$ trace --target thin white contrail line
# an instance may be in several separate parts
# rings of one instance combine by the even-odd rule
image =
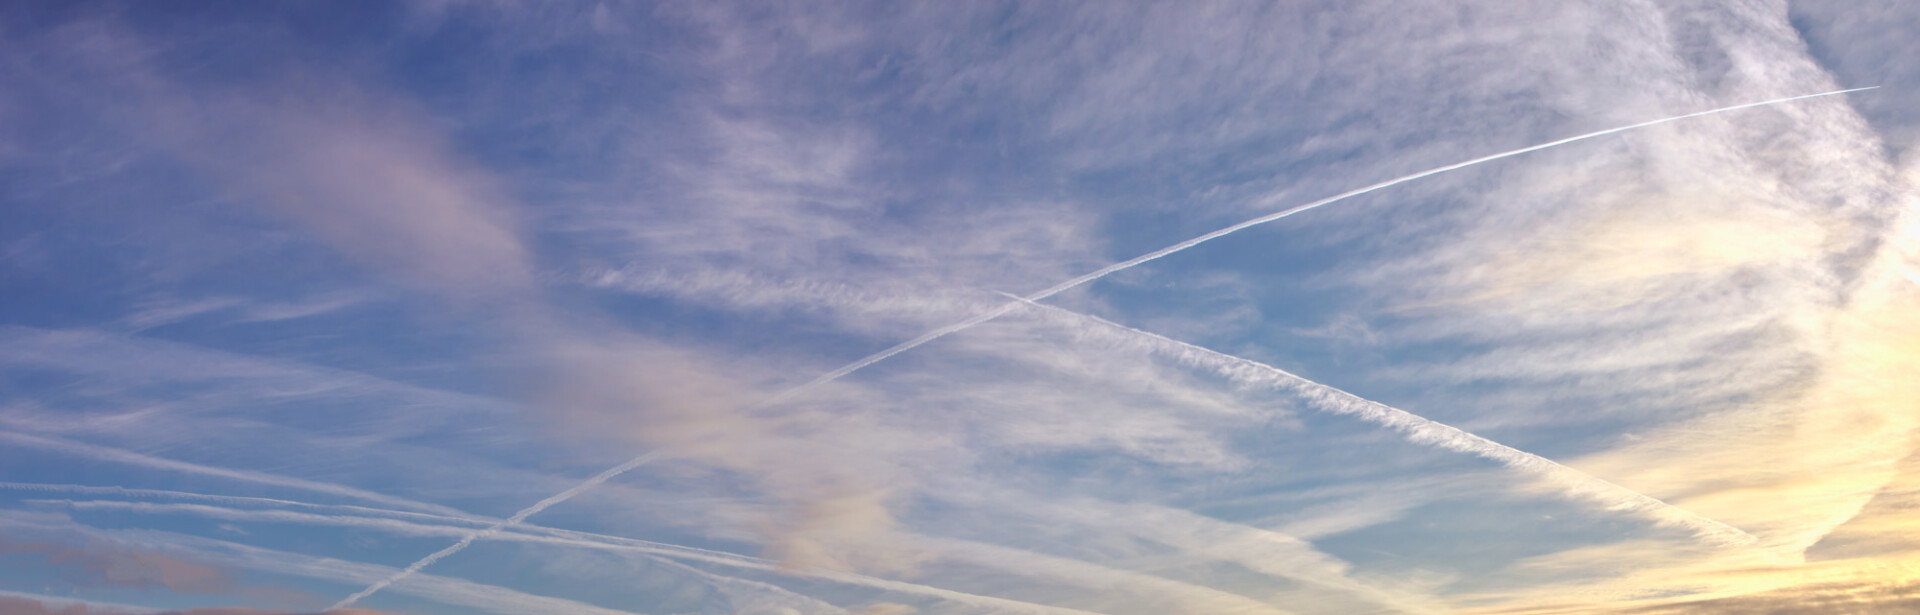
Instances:
[[[1399,184],[1488,162],[1589,139],[1681,120],[1763,106],[1874,89],[1880,86],[1870,86],[1724,107],[1598,131],[1486,156],[1388,180],[1282,211],[1247,220],[1128,260],[1113,264],[1026,296],[1025,300],[1038,301],[1107,276],[1245,229]],[[945,336],[1002,316],[1021,304],[1015,301],[959,322],[933,330],[913,339],[873,354],[822,375],[809,382],[776,395],[764,404],[781,402],[882,360]]]
[[[452,524],[466,524],[479,517],[459,517],[364,507],[346,507],[289,500],[157,490],[59,484],[0,482],[0,488],[79,495],[104,495],[269,506],[280,509],[297,508],[330,511],[347,508],[366,516],[234,508],[197,504],[148,504],[143,502],[88,500],[58,500],[76,508],[99,508],[150,513],[181,513],[228,520],[318,524],[368,528],[393,532],[444,531],[457,534],[470,528]],[[684,560],[752,570],[801,575],[858,586],[939,598],[1002,612],[1018,612],[1039,615],[1097,615],[1088,611],[1056,607],[828,570],[786,570],[776,561],[732,553],[574,530],[558,529],[525,522],[495,534],[505,540],[548,543],[595,549],[633,551],[660,562]],[[718,574],[695,568],[702,576]]]
[[[1094,316],[1020,298],[1009,293],[1000,293],[1028,306],[1096,323],[1174,350],[1177,359],[1192,365],[1208,367],[1238,383],[1263,385],[1291,391],[1307,399],[1315,408],[1329,413],[1353,416],[1402,432],[1413,441],[1482,457],[1553,481],[1567,493],[1606,505],[1609,509],[1635,512],[1648,516],[1659,524],[1683,526],[1699,538],[1730,547],[1755,543],[1757,538],[1739,529],[1531,453],[1510,447],[1458,428],[1352,394],[1263,363],[1173,339]]]
[[[329,611],[343,609],[380,590],[419,571],[443,558],[461,551],[479,539],[491,536],[516,525],[551,506],[567,500],[612,478],[651,461],[659,456],[659,451],[647,453],[604,471],[568,489],[540,501],[503,520],[484,528],[471,531],[452,545],[425,557],[387,578],[377,582],[329,607]]]
[[[1038,301],[1115,273],[1164,257],[1241,230],[1395,185],[1483,163],[1593,138],[1681,120],[1763,106],[1874,89],[1880,86],[1869,86],[1730,106],[1598,131],[1473,159],[1381,182],[1279,212],[1244,221],[1083,275],[1021,298],[1025,301]],[[1001,316],[1023,305],[1021,301],[1014,301],[959,322],[935,329],[913,339],[873,354],[826,373],[808,382],[777,394],[757,405],[764,406],[780,403],[868,366],[950,334],[964,330]],[[535,506],[542,509],[650,460],[653,453],[648,453],[581,484]],[[410,566],[396,577],[402,578],[448,554],[456,552],[477,539],[478,535],[467,538]],[[343,608],[391,583],[383,581],[340,602],[331,608]]]
[[[94,486],[65,484],[9,482],[0,481],[0,491],[14,490],[71,495],[106,496],[203,502],[232,506],[267,506],[285,508],[296,508],[407,519],[424,519],[450,523],[484,526],[496,520],[488,517],[465,515],[460,516],[348,505],[314,503],[274,498],[210,494],[166,490],[129,488],[118,486]]]
[[[380,509],[367,509],[368,516],[293,511],[288,508],[326,509],[330,507],[296,502],[247,502],[251,504],[274,504],[276,508],[236,508],[196,503],[156,503],[112,500],[24,500],[30,503],[62,504],[70,510],[102,510],[160,515],[187,515],[224,521],[285,523],[367,529],[403,535],[461,536],[469,529],[456,518],[424,515],[429,521],[404,520],[393,517],[405,513]],[[663,556],[659,550],[617,545],[611,542],[564,537],[559,530],[541,533],[539,526],[524,524],[495,534],[494,539],[598,549],[637,552],[655,564],[673,567],[704,578],[717,589],[727,586],[744,587],[791,600],[811,602],[815,599],[778,586],[710,571]],[[193,499],[207,501],[223,497],[174,492],[149,492],[125,495],[144,495],[172,499]],[[711,557],[706,558],[680,553],[679,558],[741,566],[731,560]],[[771,571],[777,570],[777,563],[761,560],[746,568]],[[828,607],[827,611],[848,615],[842,608]],[[56,492],[67,485],[50,485]]]
[[[245,470],[230,469],[153,456],[121,449],[52,437],[34,435],[26,433],[0,430],[0,442],[34,447],[99,460],[161,470],[210,476],[231,480],[352,498],[404,508],[446,514],[455,513],[453,509],[442,506],[417,502],[341,485]]]

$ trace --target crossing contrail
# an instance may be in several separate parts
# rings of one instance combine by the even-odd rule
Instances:
[[[1547,459],[1391,406],[1375,402],[1270,365],[1177,340],[1094,316],[1001,293],[1036,309],[1065,315],[1146,340],[1184,363],[1208,368],[1236,382],[1290,391],[1306,399],[1315,408],[1328,413],[1352,416],[1401,432],[1413,441],[1485,458],[1514,469],[1545,478],[1569,494],[1603,504],[1609,509],[1639,513],[1662,525],[1685,527],[1698,538],[1728,547],[1754,543],[1758,538],[1734,527]]]
[[[637,457],[617,466],[608,469],[568,489],[540,501],[503,520],[484,528],[473,530],[448,547],[422,558],[388,578],[383,579],[329,607],[329,611],[341,610],[374,593],[421,570],[443,558],[463,550],[477,540],[497,534],[554,505],[567,500],[610,479],[647,463],[661,455],[655,451]]]
[[[340,506],[285,500],[157,490],[33,483],[0,483],[0,488],[80,495],[101,495],[193,501],[269,508],[234,508],[205,504],[150,504],[142,502],[103,500],[58,500],[76,509],[95,509],[164,514],[184,514],[223,520],[342,526],[414,535],[450,533],[460,536],[475,517],[455,517],[377,508],[356,507],[348,514],[333,514]],[[1038,615],[1098,615],[1087,611],[1036,604],[830,570],[786,570],[776,561],[725,552],[595,533],[551,528],[525,522],[496,534],[500,539],[604,550],[618,550],[642,554],[657,562],[689,561],[757,571],[800,575],[857,586],[942,599],[999,612]],[[747,583],[753,582],[689,566],[688,570],[708,578]],[[292,512],[291,507],[325,511],[321,513]]]
[[[1877,85],[1735,105],[1602,130],[1494,154],[1391,179],[1236,224],[1076,277],[980,314],[940,328],[855,361],[759,402],[758,407],[780,403],[895,355],[1004,315],[1029,302],[1035,302],[1099,279],[1236,232],[1392,186],[1488,162],[1594,138],[1687,119],[1752,108],[1875,89]],[[463,538],[454,545],[421,559],[394,576],[336,603],[331,609],[342,609],[437,560],[465,548],[475,540],[499,531],[504,525],[496,525]],[[609,470],[527,509],[503,523],[512,524],[651,460],[658,453],[648,453]],[[1436,443],[1460,441],[1460,436],[1479,438],[1436,422],[1430,431],[1405,430],[1416,438],[1433,438]],[[1516,458],[1516,464],[1529,459],[1545,460],[1513,450],[1524,457]],[[1400,428],[1397,423],[1382,423]],[[1604,483],[1620,491],[1625,489]]]

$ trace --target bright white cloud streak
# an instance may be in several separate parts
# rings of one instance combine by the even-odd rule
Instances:
[[[335,484],[251,471],[214,467],[152,456],[114,448],[8,431],[0,431],[0,439],[19,445],[50,450],[100,460],[166,471],[205,475],[231,480],[347,497],[411,509],[442,514],[460,514],[453,509]]]
[[[1070,310],[1019,298],[1021,303],[1043,311],[1061,314],[1145,340],[1184,362],[1209,368],[1240,383],[1292,391],[1307,399],[1314,408],[1333,414],[1354,416],[1405,434],[1410,440],[1481,457],[1542,478],[1568,494],[1602,504],[1609,510],[1628,511],[1654,520],[1660,524],[1686,528],[1702,540],[1722,546],[1737,546],[1755,543],[1757,538],[1739,529],[1547,459],[1400,409],[1375,402],[1263,363],[1220,352]]]

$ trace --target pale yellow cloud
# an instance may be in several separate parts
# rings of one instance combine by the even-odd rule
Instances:
[[[1907,218],[1840,291],[1808,280],[1808,286],[1842,297],[1772,306],[1791,335],[1786,342],[1806,357],[1807,374],[1796,385],[1768,390],[1763,396],[1711,414],[1637,433],[1614,448],[1569,461],[1570,465],[1746,531],[1762,539],[1753,549],[1705,550],[1670,541],[1643,540],[1591,546],[1524,560],[1502,572],[1522,581],[1512,589],[1454,597],[1472,613],[1748,613],[1879,612],[1920,604],[1920,521],[1912,513],[1920,492],[1913,437],[1920,425],[1920,288],[1910,277],[1917,261],[1908,237],[1916,222]],[[1511,269],[1517,272],[1481,299],[1551,287],[1591,296],[1618,292],[1620,302],[1657,298],[1659,277],[1738,273],[1738,269],[1835,255],[1826,238],[1845,233],[1846,224],[1807,224],[1812,232],[1794,230],[1790,219],[1758,216],[1660,226],[1641,216],[1599,218],[1582,232],[1584,240]]]
[[[1696,302],[1713,308],[1665,332],[1673,336],[1716,324],[1733,313],[1764,326],[1772,365],[1794,369],[1793,378],[1767,380],[1735,369],[1724,377],[1749,379],[1751,394],[1728,405],[1695,407],[1684,420],[1643,426],[1601,451],[1565,463],[1760,537],[1752,549],[1706,549],[1679,539],[1646,539],[1579,548],[1523,560],[1498,573],[1503,588],[1453,596],[1456,605],[1475,613],[1721,612],[1876,612],[1920,602],[1920,478],[1914,438],[1920,424],[1920,213],[1911,197],[1877,209],[1894,215],[1876,222],[1793,201],[1782,186],[1723,184],[1707,173],[1662,192],[1622,190],[1599,194],[1572,213],[1540,224],[1538,233],[1517,235],[1453,282],[1461,289],[1428,306],[1496,314],[1549,315],[1574,324],[1655,304],[1690,309]],[[1716,361],[1711,348],[1687,348],[1678,360]],[[1596,344],[1591,361],[1604,361],[1605,344]],[[1889,185],[1893,194],[1911,190],[1895,181]]]
[[[1613,195],[1582,210],[1579,218],[1558,221],[1530,236],[1511,240],[1507,248],[1480,265],[1479,283],[1456,303],[1495,309],[1537,309],[1548,303],[1557,310],[1602,311],[1668,298],[1672,294],[1691,290],[1686,281],[1818,257],[1822,252],[1827,234],[1820,221],[1807,220],[1760,202],[1763,197],[1728,188],[1693,187],[1675,192]]]
[[[918,609],[910,606],[894,603],[875,603],[867,607],[860,612],[860,615],[912,615],[919,612]]]
[[[1802,564],[1768,563],[1765,555],[1753,552],[1729,553],[1691,552],[1660,541],[1636,540],[1569,550],[1518,562],[1505,571],[1534,582],[1523,587],[1455,596],[1465,614],[1658,613],[1895,612],[1894,602],[1920,597],[1920,566],[1912,553],[1890,558],[1864,558]],[[1834,607],[1848,602],[1862,610],[1816,610],[1816,606]]]
[[[1754,533],[1783,557],[1794,558],[1856,512],[1897,474],[1898,463],[1912,451],[1911,433],[1920,425],[1920,378],[1913,377],[1915,361],[1920,360],[1920,292],[1903,280],[1880,272],[1856,292],[1848,305],[1821,315],[1804,315],[1819,326],[1803,331],[1816,369],[1806,385],[1717,414],[1648,433],[1627,445],[1575,461],[1574,465]]]

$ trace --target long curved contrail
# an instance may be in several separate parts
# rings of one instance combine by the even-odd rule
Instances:
[[[1392,186],[1488,162],[1589,139],[1682,120],[1745,109],[1874,89],[1880,86],[1869,86],[1730,106],[1598,131],[1464,161],[1384,181],[1285,210],[1244,221],[1128,260],[1113,264],[1023,297],[1027,301],[1038,301],[1118,272],[1180,252],[1206,242],[1252,227]],[[1021,305],[1021,301],[1013,301],[992,310],[956,323],[930,331],[918,337],[873,354],[822,375],[806,383],[783,392],[762,403],[769,404],[781,402],[882,360],[945,336],[1002,316]]]
[[[1593,132],[1468,160],[1384,181],[1289,209],[1244,221],[1074,278],[958,322],[935,329],[910,340],[860,359],[761,401],[758,407],[780,403],[873,364],[943,337],[1000,317],[1030,302],[1035,302],[1113,274],[1193,247],[1238,231],[1399,184],[1488,162],[1589,139],[1687,119],[1752,108],[1875,89],[1880,86],[1870,86],[1742,104],[1686,114]],[[345,608],[440,559],[459,551],[478,539],[497,532],[549,507],[653,459],[659,453],[650,452],[606,471],[518,513],[508,520],[466,536],[453,545],[416,562],[391,578],[377,583],[335,604],[333,610]]]
[[[1204,366],[1236,382],[1291,391],[1305,398],[1313,408],[1329,413],[1352,416],[1404,433],[1409,440],[1477,456],[1547,479],[1568,494],[1605,505],[1608,509],[1639,513],[1661,525],[1684,527],[1703,540],[1723,546],[1738,546],[1756,543],[1757,538],[1739,529],[1545,458],[1448,425],[1302,377],[1277,367],[1119,324],[1102,318],[1016,297],[1016,301],[1039,310],[1066,315],[1145,339],[1174,355],[1177,360],[1196,366]]]

